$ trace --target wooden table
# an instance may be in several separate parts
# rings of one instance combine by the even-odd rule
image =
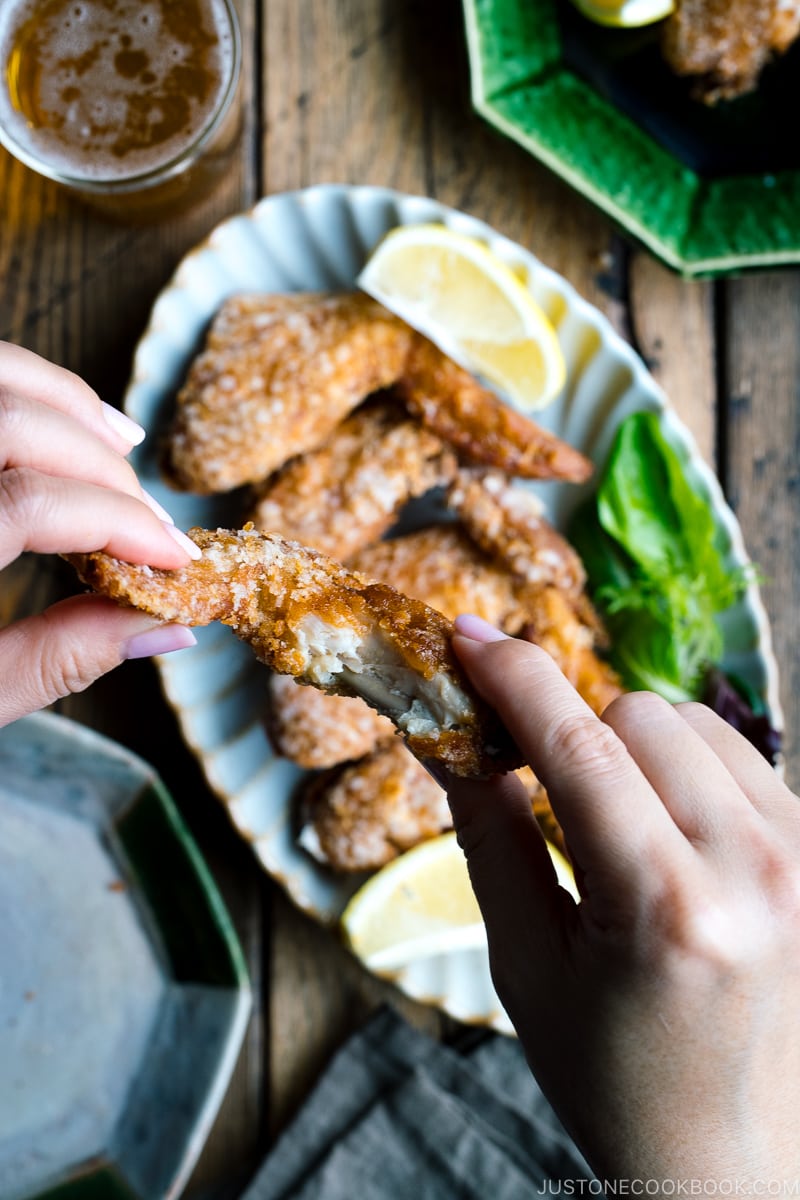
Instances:
[[[378,184],[432,196],[484,219],[564,275],[641,353],[717,471],[766,581],[763,590],[782,673],[789,783],[800,786],[797,704],[800,676],[797,618],[800,592],[800,270],[758,274],[722,282],[684,282],[617,233],[608,220],[515,145],[488,128],[470,109],[466,51],[459,0],[239,0],[245,45],[246,121],[236,167],[213,196],[182,218],[142,228],[110,223],[0,153],[0,337],[24,345],[83,375],[107,401],[120,403],[134,347],[153,300],[183,254],[220,220],[266,194],[326,181]],[[213,1200],[236,1196],[337,1045],[379,1002],[390,998],[416,1024],[438,1035],[448,1023],[434,1011],[412,1003],[364,973],[328,933],[294,909],[241,843],[182,742],[150,662],[130,663],[58,709],[120,740],[158,767],[199,841],[230,907],[249,962],[255,994],[255,1010],[233,1083],[186,1194]],[[75,587],[71,573],[59,562],[26,557],[6,570],[0,584],[0,621],[35,610]]]

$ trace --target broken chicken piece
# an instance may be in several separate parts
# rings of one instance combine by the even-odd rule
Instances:
[[[365,547],[348,565],[359,574],[379,582],[391,583],[399,592],[425,602],[451,620],[461,612],[472,612],[504,628],[507,620],[516,630],[531,616],[515,599],[513,580],[504,568],[492,564],[456,524],[437,525]],[[275,749],[305,768],[330,767],[368,754],[387,734],[388,721],[362,701],[323,693],[313,688],[301,686],[288,676],[274,676],[271,683],[267,726]]]
[[[523,760],[506,730],[469,685],[451,649],[452,625],[440,613],[381,584],[371,583],[315,551],[248,527],[239,531],[193,529],[189,533],[203,554],[183,569],[168,571],[124,563],[102,552],[68,556],[83,580],[97,591],[166,621],[198,626],[220,620],[251,646],[258,658],[274,670],[337,695],[359,695],[392,720],[416,757],[437,759],[456,774],[476,777],[516,768]]]

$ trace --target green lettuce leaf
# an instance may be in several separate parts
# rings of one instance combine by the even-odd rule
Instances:
[[[701,696],[707,667],[720,660],[724,643],[716,615],[730,606],[746,586],[747,572],[727,569],[719,546],[717,527],[708,502],[688,481],[679,457],[664,437],[657,416],[644,412],[634,414],[621,424],[595,498],[578,511],[569,534],[586,564],[590,590],[607,623],[613,646],[613,659],[628,688],[655,690],[673,702]]]

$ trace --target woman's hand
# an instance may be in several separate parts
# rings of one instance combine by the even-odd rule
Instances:
[[[775,1187],[800,1179],[800,803],[762,757],[723,721],[700,705],[671,706],[650,693],[629,694],[614,702],[600,720],[586,707],[545,653],[469,617],[457,621],[456,651],[475,685],[500,714],[544,785],[565,835],[583,899],[578,905],[559,887],[524,791],[512,774],[483,783],[451,779],[449,790],[454,819],[487,927],[494,980],[541,1085],[600,1178],[665,1182],[664,1191],[676,1195],[678,1180],[776,1195]]]
[[[163,568],[183,567],[197,552],[190,540],[173,526],[167,514],[144,492],[124,456],[145,436],[137,424],[101,401],[80,378],[16,346],[0,342],[0,569],[24,551],[51,553],[103,550],[127,560]],[[195,640],[189,629],[159,626],[151,617],[125,609],[99,597],[80,595],[53,606],[42,613],[0,630],[0,726],[82,688],[124,660],[190,645]]]

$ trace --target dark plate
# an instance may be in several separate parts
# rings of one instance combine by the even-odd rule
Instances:
[[[495,126],[527,148],[671,266],[688,276],[715,275],[800,261],[800,144],[784,132],[800,98],[800,45],[765,70],[756,93],[710,108],[692,97],[691,84],[670,72],[660,58],[658,25],[632,30],[607,29],[583,17],[567,0],[464,0],[475,107]]]

